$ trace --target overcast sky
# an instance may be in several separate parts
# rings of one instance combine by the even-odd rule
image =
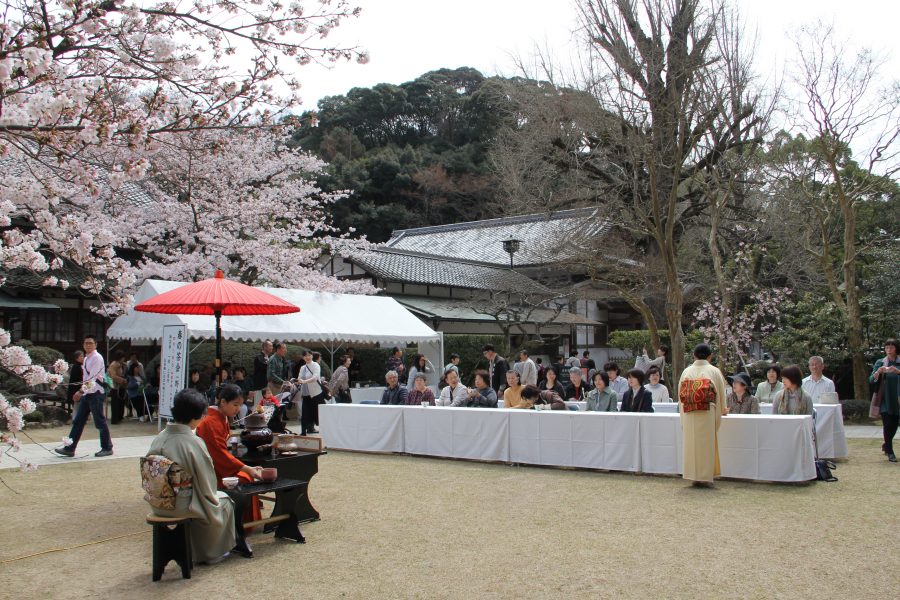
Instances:
[[[362,15],[333,31],[327,41],[332,44],[357,45],[370,51],[371,59],[367,65],[340,63],[332,69],[311,65],[300,70],[304,108],[313,108],[320,97],[345,93],[354,86],[368,87],[381,82],[403,83],[433,69],[471,66],[486,74],[516,74],[511,56],[528,56],[536,43],[550,48],[557,57],[573,52],[573,36],[577,25],[572,0],[351,0],[352,4],[363,7]],[[900,76],[900,49],[897,45],[900,3],[896,0],[737,0],[737,4],[749,29],[759,36],[756,69],[762,75],[774,79],[791,53],[790,33],[802,25],[820,19],[834,25],[840,36],[889,56],[891,76]]]

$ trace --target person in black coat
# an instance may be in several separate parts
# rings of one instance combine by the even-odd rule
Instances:
[[[255,392],[268,386],[268,360],[274,351],[273,343],[269,340],[265,340],[262,345],[261,350],[254,358],[253,364],[254,368],[252,382],[252,388]]]
[[[507,361],[496,353],[494,346],[490,344],[483,345],[483,355],[488,362],[488,366],[487,370],[490,378],[490,386],[495,392],[499,393],[506,385],[506,372],[510,369]]]
[[[66,410],[67,414],[71,415],[74,407],[74,394],[79,391],[83,382],[83,371],[82,367],[84,359],[84,353],[81,351],[76,351],[74,355],[74,361],[70,367],[68,375],[68,385],[66,391]]]
[[[590,389],[586,382],[582,380],[582,372],[580,368],[572,366],[569,370],[569,381],[565,386],[565,399],[575,401],[586,401],[587,394]]]
[[[629,388],[624,394],[619,412],[654,412],[652,405],[652,392],[643,387],[645,375],[643,371],[638,369],[634,369],[628,372],[627,377]]]

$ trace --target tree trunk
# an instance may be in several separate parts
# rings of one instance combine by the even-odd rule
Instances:
[[[666,266],[667,294],[665,310],[671,341],[671,357],[673,385],[677,385],[685,365],[685,343],[682,328],[683,293],[674,260],[670,266],[668,259]]]
[[[864,355],[865,337],[857,282],[856,211],[855,203],[845,196],[841,179],[838,179],[839,200],[844,219],[843,261],[844,289],[846,312],[846,330],[852,361],[854,399],[864,400],[869,393],[868,376]],[[837,174],[837,169],[832,169]]]

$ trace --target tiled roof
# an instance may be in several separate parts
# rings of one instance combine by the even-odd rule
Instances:
[[[97,166],[98,172],[97,181],[101,182],[102,195],[107,198],[109,193],[114,201],[123,201],[126,205],[139,206],[148,206],[154,203],[154,197],[138,183],[132,182],[125,182],[116,190],[111,190],[109,186],[109,179],[107,173],[101,168]],[[28,174],[27,166],[24,161],[12,158],[0,158],[0,174],[18,177]]]
[[[489,314],[490,310],[479,310],[477,302],[454,299],[397,296],[393,296],[396,300],[414,312],[429,318],[438,318],[442,320],[497,322],[496,318]],[[600,324],[595,321],[567,311],[556,311],[540,308],[527,308],[517,309],[513,306],[512,313],[519,309],[522,316],[522,322],[529,323],[548,323],[595,326]]]
[[[553,213],[536,214],[395,231],[391,239],[385,244],[385,248],[409,251],[452,259],[459,259],[501,266],[509,264],[509,255],[504,251],[502,241],[511,238],[521,240],[520,248],[514,257],[514,266],[530,266],[564,262],[578,254],[579,248],[578,242],[586,237],[605,233],[609,227],[609,221],[603,217],[599,208],[585,208],[561,211]]]
[[[356,254],[350,259],[371,274],[381,279],[418,284],[501,291],[509,290],[524,291],[528,290],[545,291],[543,287],[532,279],[513,270],[458,260],[454,258],[446,259],[382,247],[375,250]]]

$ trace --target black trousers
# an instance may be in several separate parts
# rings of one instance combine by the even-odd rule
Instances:
[[[900,416],[883,413],[881,415],[883,424],[884,446],[885,453],[890,454],[894,454],[893,445],[893,439],[898,430],[898,425],[900,425]]]
[[[305,434],[309,430],[314,429],[318,421],[318,407],[325,395],[321,393],[315,396],[302,395],[301,416],[300,420],[302,431]]]
[[[114,388],[110,393],[110,402],[111,406],[110,411],[110,422],[113,424],[118,424],[123,420],[125,408],[126,394],[126,389]]]

